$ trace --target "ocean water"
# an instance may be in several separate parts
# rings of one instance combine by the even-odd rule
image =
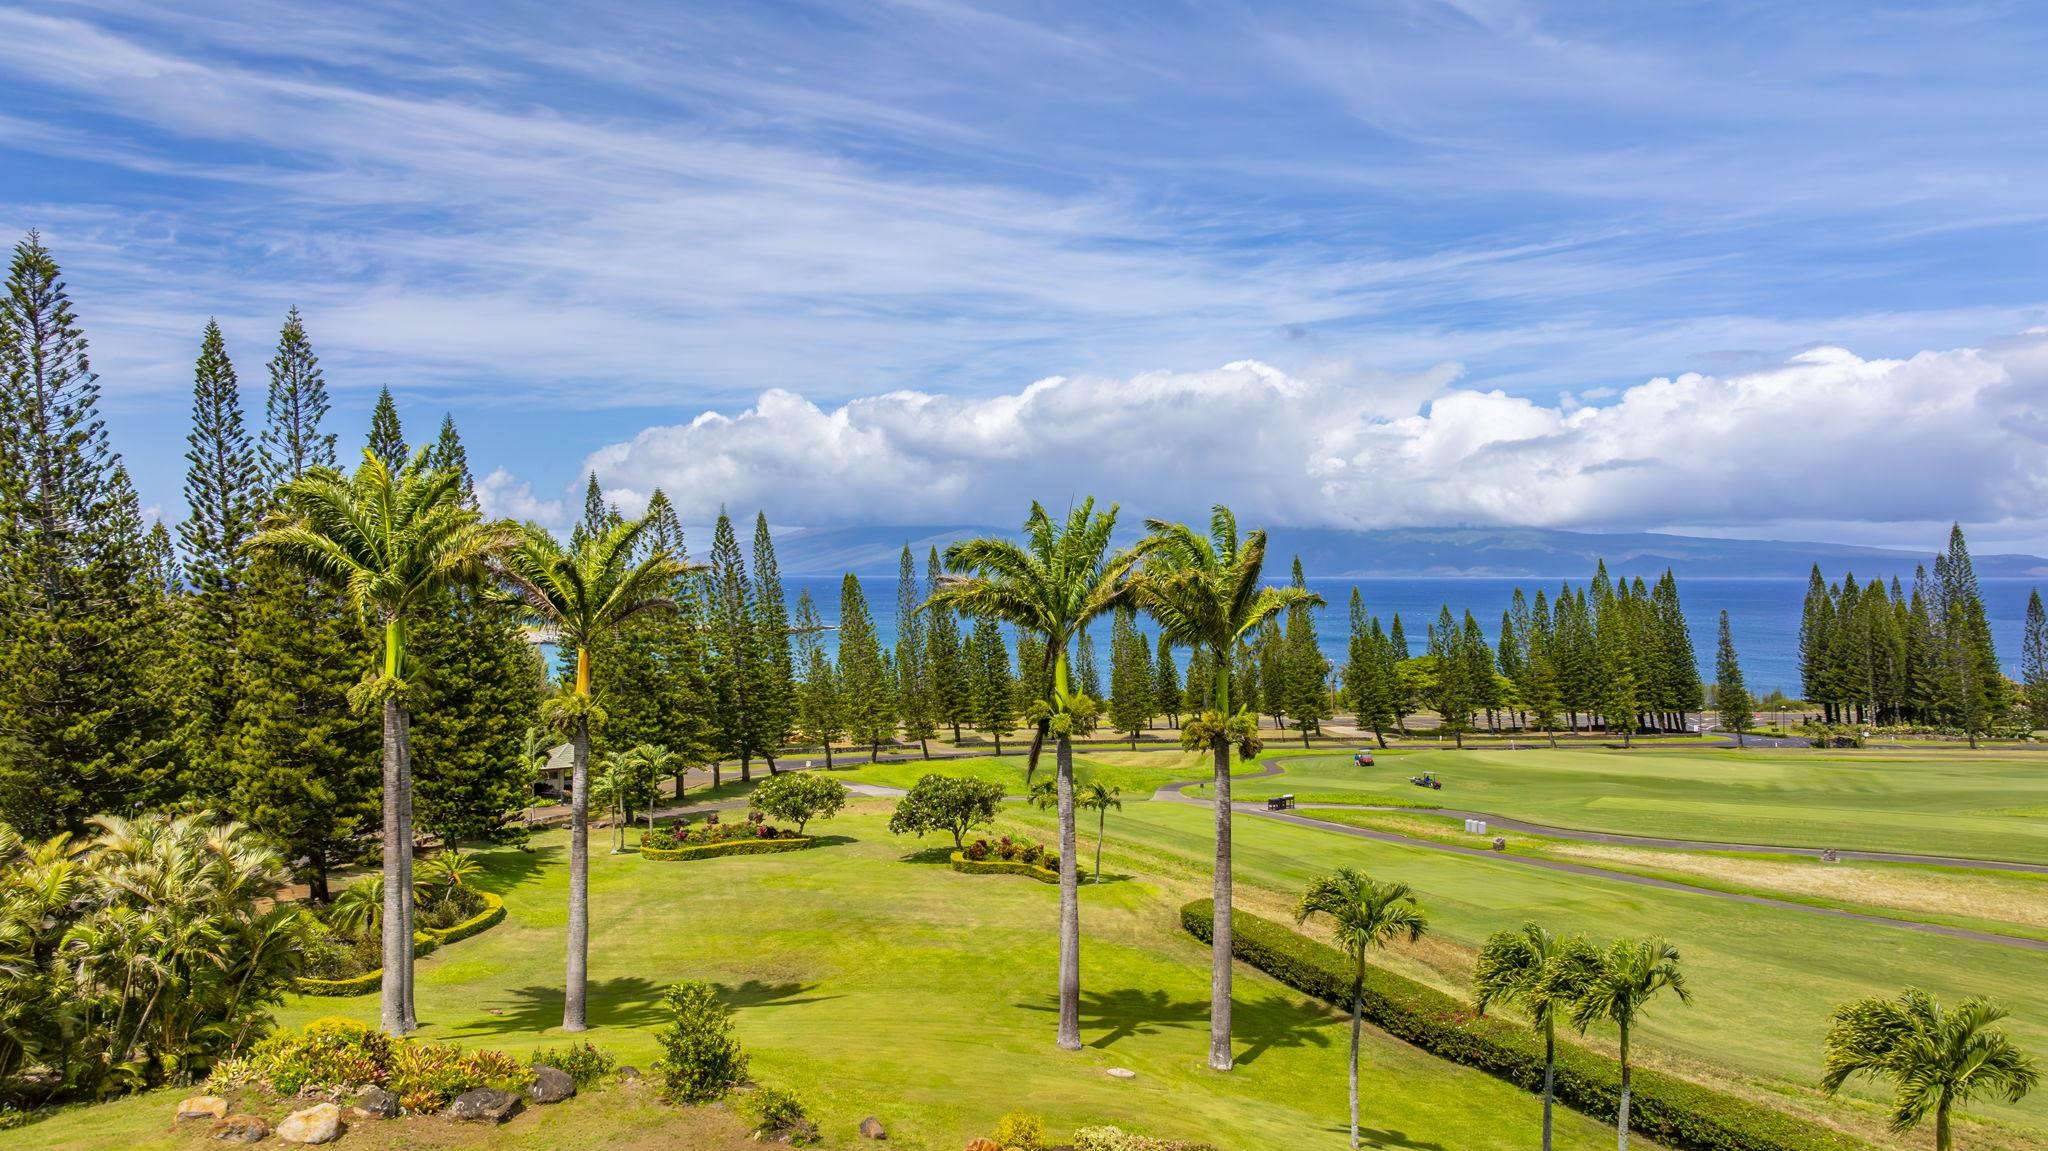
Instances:
[[[1791,578],[1695,578],[1679,580],[1680,596],[1704,679],[1712,681],[1719,611],[1729,612],[1733,639],[1751,690],[1762,695],[1778,689],[1795,696],[1798,690],[1797,636],[1806,580]],[[1459,619],[1469,607],[1491,641],[1518,585],[1532,598],[1540,585],[1555,599],[1560,580],[1431,577],[1425,578],[1309,579],[1308,584],[1325,598],[1328,606],[1318,612],[1318,633],[1325,655],[1341,664],[1347,656],[1349,594],[1356,585],[1368,610],[1388,626],[1398,612],[1414,653],[1421,654],[1427,627],[1446,603]],[[2017,675],[2018,653],[2027,598],[2036,581],[2024,579],[1982,579],[1981,584],[1998,654],[2008,673]],[[862,584],[884,646],[893,644],[895,634],[895,579],[863,577]],[[786,577],[785,592],[793,613],[799,593],[809,590],[826,622],[836,622],[840,584],[837,578]],[[1097,645],[1099,667],[1107,674],[1107,623],[1090,637]]]

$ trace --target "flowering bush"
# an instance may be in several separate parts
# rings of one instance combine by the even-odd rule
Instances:
[[[414,1040],[395,1040],[365,1025],[347,1019],[330,1017],[312,1021],[301,1033],[281,1032],[259,1043],[246,1061],[224,1064],[213,1083],[218,1088],[259,1081],[281,1096],[296,1095],[309,1088],[319,1092],[348,1092],[364,1086],[382,1086],[396,1093],[407,1110],[421,1113],[439,1110],[457,1095],[480,1086],[518,1091],[533,1081],[533,1071],[506,1053]]]
[[[964,849],[964,854],[967,859],[978,862],[988,859],[992,850],[988,840],[984,838],[978,838]]]
[[[737,840],[772,840],[796,837],[793,831],[751,818],[747,822],[727,824],[710,821],[693,825],[682,825],[641,833],[641,848],[666,851],[684,847],[722,843]]]
[[[387,1084],[407,1110],[419,1113],[437,1111],[456,1096],[481,1086],[516,1092],[533,1082],[534,1072],[507,1053],[485,1050],[467,1051],[456,1045],[407,1040],[394,1045]]]
[[[1007,861],[1016,859],[1018,847],[1011,837],[1005,835],[1000,838],[996,850],[998,858]]]

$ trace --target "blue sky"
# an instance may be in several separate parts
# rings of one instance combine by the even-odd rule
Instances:
[[[356,443],[377,387],[390,384],[418,435],[453,411],[497,510],[555,520],[589,466],[630,506],[658,483],[695,515],[727,502],[784,523],[1012,521],[1025,498],[1083,488],[1147,511],[1187,515],[1215,498],[1291,523],[1512,522],[1929,543],[1929,525],[1959,516],[1989,540],[2043,546],[2040,400],[2048,397],[2048,142],[2048,14],[2029,4],[1376,3],[996,6],[953,3],[678,5],[171,5],[116,2],[0,7],[0,235],[40,228],[65,265],[102,373],[115,434],[150,503],[176,519],[191,361],[209,315],[225,327],[253,411],[283,311],[300,306],[337,395],[333,428]]]

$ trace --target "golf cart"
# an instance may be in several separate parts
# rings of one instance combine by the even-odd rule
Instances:
[[[1425,772],[1422,776],[1409,778],[1412,785],[1441,791],[1442,784],[1429,772]]]
[[[1354,756],[1354,763],[1356,766],[1369,767],[1374,765],[1374,755],[1369,751],[1359,751]]]

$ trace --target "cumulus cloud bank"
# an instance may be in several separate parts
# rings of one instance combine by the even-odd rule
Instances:
[[[2036,331],[1981,348],[1923,352],[1907,359],[1864,359],[1843,348],[1819,347],[1763,371],[1651,379],[1594,404],[1566,395],[1553,404],[1462,385],[1456,364],[1406,376],[1330,369],[1290,374],[1253,360],[1204,371],[1044,378],[1016,392],[975,398],[896,390],[825,408],[787,390],[769,390],[737,415],[708,411],[685,424],[653,427],[594,453],[586,464],[629,511],[659,485],[691,522],[704,522],[723,504],[791,524],[1009,523],[1031,497],[1057,504],[1090,493],[1144,515],[1193,516],[1218,499],[1271,525],[1358,527],[1456,524],[1599,528],[1684,526],[1737,528],[1815,520],[1868,524],[1931,521],[2009,522],[2033,518],[2048,480],[2040,446],[2048,434],[2048,333]],[[512,476],[488,480],[485,493],[530,512],[543,506]]]

